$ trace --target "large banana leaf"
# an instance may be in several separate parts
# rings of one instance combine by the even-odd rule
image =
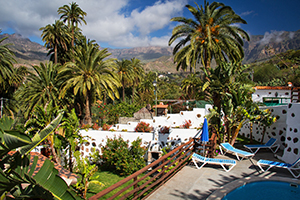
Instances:
[[[0,129],[5,130],[10,130],[14,122],[15,121],[11,118],[6,116],[3,116],[0,121]]]
[[[60,113],[48,126],[34,136],[32,140],[25,134],[14,130],[10,130],[13,121],[6,119],[0,120],[0,193],[0,197],[8,192],[16,199],[40,198],[43,199],[75,199],[75,194],[70,190],[65,182],[57,175],[58,171],[54,168],[54,164],[49,160],[47,158],[39,170],[38,169],[38,158],[36,155],[30,165],[30,157],[29,152],[43,141],[48,135],[52,133],[59,124],[64,113]],[[16,150],[19,146],[21,148],[12,155],[6,153],[12,150]],[[34,175],[32,174],[38,170],[38,172]]]
[[[23,154],[27,154],[31,151],[37,146],[51,134],[56,128],[59,124],[63,116],[63,112],[59,113],[57,117],[48,125],[42,130],[41,131],[36,133],[34,137],[32,138],[32,142],[29,144],[22,147],[20,151],[22,155]]]
[[[11,130],[14,121],[12,118],[4,116],[0,120],[0,144],[1,142],[0,149],[0,157],[2,157],[8,153],[10,151],[17,148],[31,143],[31,141],[30,137],[16,130]]]
[[[6,191],[10,191],[10,194],[16,199],[32,198],[53,199],[62,199],[71,200],[75,199],[75,194],[70,190],[65,182],[57,175],[58,171],[54,168],[54,164],[50,160],[46,159],[43,165],[36,174],[32,176],[37,167],[38,158],[39,157],[35,156],[31,165],[29,165],[30,155],[24,157],[18,152],[13,155],[14,159],[14,163],[9,163],[11,164],[5,171],[0,168],[0,196],[6,192]]]

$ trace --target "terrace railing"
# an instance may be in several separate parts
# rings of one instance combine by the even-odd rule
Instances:
[[[105,199],[143,199],[147,198],[147,197],[161,186],[187,164],[189,160],[194,149],[194,139],[192,139],[187,142],[179,146],[155,161],[138,171],[115,184],[107,188],[95,195],[88,199],[93,200],[102,198]],[[106,195],[111,197],[105,197]],[[128,185],[126,184],[131,183]]]

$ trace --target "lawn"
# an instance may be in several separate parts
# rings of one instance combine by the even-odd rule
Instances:
[[[99,171],[95,173],[93,177],[99,177],[96,179],[105,185],[101,186],[94,184],[90,184],[87,194],[87,198],[89,198],[103,190],[109,187],[125,178],[127,178],[123,176],[120,176],[109,171]],[[113,191],[101,198],[99,199],[106,199],[110,197],[121,189],[131,184],[134,181],[129,181],[121,187]],[[149,177],[142,181],[143,182],[150,179],[149,178]],[[127,190],[129,191],[134,187],[132,187]],[[139,183],[139,185],[141,184],[143,183]],[[143,176],[143,173],[142,175],[139,176]]]

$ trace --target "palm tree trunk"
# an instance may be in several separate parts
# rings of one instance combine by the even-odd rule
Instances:
[[[263,143],[266,130],[266,126],[264,126],[263,129],[262,137],[261,142],[262,145]]]
[[[132,103],[134,103],[134,98],[135,88],[135,84],[133,82],[132,93]]]
[[[244,121],[243,119],[235,129],[233,133],[231,141],[231,145],[235,145],[234,144],[239,132],[243,125],[245,121],[245,118]]]
[[[56,65],[58,61],[57,54],[57,44],[55,44],[54,51],[54,62]]]
[[[85,120],[87,124],[92,125],[92,121],[90,111],[90,105],[89,96],[89,92],[86,96],[86,100],[85,111],[85,116],[84,120]]]
[[[72,154],[72,149],[70,144],[69,153],[69,171],[72,172],[73,166],[72,159],[73,155]]]
[[[123,93],[123,103],[125,100],[125,86],[124,81],[122,85]]]

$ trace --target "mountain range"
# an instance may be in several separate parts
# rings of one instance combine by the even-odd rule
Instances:
[[[290,49],[300,49],[300,30],[294,32],[280,31],[273,31],[264,35],[252,35],[250,41],[244,41],[244,48],[245,56],[243,62],[246,64],[265,60],[278,53],[284,52]],[[111,53],[110,57],[120,59],[130,59],[134,57],[140,59],[145,64],[144,67],[145,71],[156,70],[166,72],[176,72],[176,66],[173,61],[172,51],[172,47],[148,46],[150,47],[140,47],[124,49],[107,49]],[[19,64],[39,64],[39,62],[43,62],[50,59],[47,55],[47,49],[43,46],[35,42],[29,41],[31,39],[25,38],[18,34],[0,34],[0,39],[7,36],[9,38],[2,42],[2,44],[9,43],[13,43],[10,47],[15,54]]]

